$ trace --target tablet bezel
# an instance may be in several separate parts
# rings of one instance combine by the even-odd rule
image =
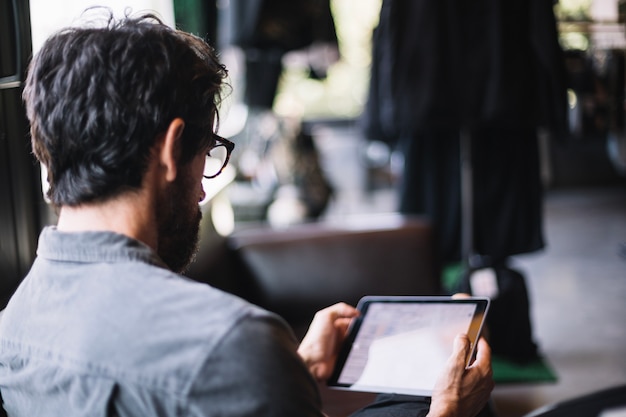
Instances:
[[[454,298],[447,296],[364,296],[358,303],[356,307],[360,312],[360,316],[354,319],[350,327],[346,338],[339,353],[333,373],[327,382],[329,388],[344,390],[366,392],[389,393],[428,396],[432,395],[431,390],[426,390],[400,389],[396,387],[387,390],[383,387],[370,388],[361,386],[355,388],[352,384],[347,384],[338,382],[354,341],[368,312],[368,308],[374,303],[410,303],[431,304],[435,303],[472,304],[476,307],[467,335],[470,340],[471,348],[466,361],[468,366],[473,360],[477,341],[481,334],[489,307],[490,299],[486,297],[476,297]]]

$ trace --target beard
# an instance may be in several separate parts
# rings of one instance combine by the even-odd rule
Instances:
[[[181,172],[164,195],[160,196],[157,206],[158,247],[157,252],[166,265],[173,271],[179,273],[184,272],[197,254],[198,248],[200,223],[202,216],[195,190],[197,186],[185,172]]]

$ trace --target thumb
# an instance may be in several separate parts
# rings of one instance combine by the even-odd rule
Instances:
[[[462,364],[463,368],[465,368],[467,355],[469,354],[470,346],[470,342],[468,337],[464,334],[459,334],[454,338],[453,351],[453,355],[455,363],[459,366]]]

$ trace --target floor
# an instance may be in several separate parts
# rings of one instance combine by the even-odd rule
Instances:
[[[545,207],[545,230],[548,246],[544,252],[517,258],[518,264],[526,272],[532,304],[531,310],[536,338],[543,353],[557,374],[559,380],[553,384],[498,386],[494,392],[494,401],[501,417],[516,417],[542,405],[573,397],[607,387],[626,383],[626,186],[554,190],[548,191]]]
[[[515,261],[527,277],[531,304],[531,316],[535,337],[545,358],[558,376],[557,383],[497,385],[493,393],[493,400],[499,417],[518,417],[542,406],[612,386],[626,384],[626,185],[574,187],[547,189],[545,204],[545,234],[548,245],[543,252],[518,257]],[[374,192],[362,192],[367,181],[357,156],[362,154],[355,142],[331,140],[328,135],[319,135],[317,144],[337,192],[328,212],[327,216],[339,216],[354,212],[376,212],[393,210],[393,191],[384,188]],[[330,416],[339,417],[369,400],[371,396],[323,391],[324,398],[331,404],[326,408]]]

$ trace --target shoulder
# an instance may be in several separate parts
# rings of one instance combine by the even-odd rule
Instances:
[[[321,401],[316,383],[297,354],[297,341],[283,320],[271,314],[249,314],[242,317],[222,339],[200,368],[190,396],[193,403],[201,407],[210,398],[210,407],[226,415],[236,411],[242,415],[282,416],[287,415],[312,416],[321,416]]]
[[[135,293],[135,300],[128,300],[131,305],[126,316],[139,315],[145,318],[147,311],[152,316],[147,320],[138,319],[137,323],[143,323],[144,328],[140,330],[148,340],[153,338],[154,333],[167,334],[169,340],[188,341],[188,346],[201,346],[206,355],[223,343],[224,338],[241,334],[245,336],[250,332],[283,332],[286,339],[291,336],[290,329],[281,318],[241,298],[204,283],[197,282],[169,271],[154,271],[148,279],[142,279],[137,283],[130,283],[130,288],[120,292],[121,297]],[[249,328],[248,322],[256,322],[258,327]],[[162,335],[158,340],[163,341]]]
[[[257,415],[270,416],[296,415],[304,417],[321,415],[321,401],[316,383],[297,353],[298,342],[292,330],[282,318],[232,295],[206,285],[184,280],[176,285],[186,287],[169,300],[184,303],[186,311],[195,311],[188,328],[192,332],[181,335],[181,339],[198,338],[202,335],[200,344],[204,355],[203,360],[196,363],[188,392],[189,404],[201,410],[210,409],[219,414]],[[185,294],[185,301],[179,300]]]

